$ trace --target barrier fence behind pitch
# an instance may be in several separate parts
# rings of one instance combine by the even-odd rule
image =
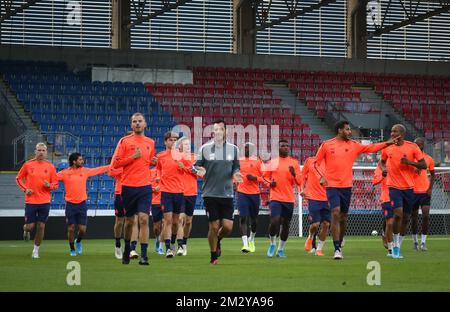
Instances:
[[[352,198],[349,213],[349,220],[346,235],[370,235],[373,230],[377,230],[381,234],[383,218],[380,200],[380,185],[373,186],[372,181],[375,167],[354,167],[354,177]],[[433,188],[430,215],[430,234],[435,234],[446,235],[450,234],[450,167],[445,168],[435,168],[436,179]],[[290,235],[297,236],[307,236],[309,224],[308,217],[308,202],[297,194],[297,201],[295,205],[294,214],[291,224],[290,231]],[[421,213],[419,210],[419,234],[421,227]],[[298,211],[302,211],[301,215]]]

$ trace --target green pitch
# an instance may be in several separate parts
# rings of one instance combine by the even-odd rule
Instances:
[[[153,252],[154,239],[150,241],[149,252],[150,266],[139,266],[137,260],[133,260],[129,265],[122,265],[120,260],[114,259],[114,240],[83,240],[83,256],[69,257],[68,244],[64,241],[44,241],[40,251],[41,259],[31,260],[32,242],[14,241],[0,241],[0,291],[450,291],[450,237],[441,237],[431,236],[428,240],[428,252],[413,252],[411,239],[406,239],[403,245],[404,260],[387,259],[380,237],[347,237],[344,249],[344,261],[332,261],[332,243],[328,240],[324,247],[325,257],[316,257],[303,251],[304,239],[290,238],[287,244],[286,251],[287,259],[267,258],[268,239],[260,238],[256,240],[256,252],[252,254],[240,254],[241,241],[237,238],[223,240],[222,255],[218,266],[209,266],[209,252],[206,238],[189,240],[187,256],[168,259]],[[69,261],[79,261],[81,269],[81,286],[68,286],[66,280],[69,271],[66,267]],[[378,261],[380,265],[381,286],[371,286],[367,285],[367,276],[371,271],[366,268],[369,261]]]

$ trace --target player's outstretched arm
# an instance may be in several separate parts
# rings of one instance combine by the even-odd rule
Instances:
[[[94,168],[85,168],[87,169],[87,173],[89,177],[95,176],[101,174],[108,172],[110,169],[110,165],[105,165],[107,166],[102,166]]]
[[[407,165],[409,165],[421,170],[426,170],[427,168],[427,166],[424,159],[422,159],[417,162],[411,161],[409,160],[405,157],[404,156],[401,160],[401,163]]]

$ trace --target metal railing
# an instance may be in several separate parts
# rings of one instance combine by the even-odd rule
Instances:
[[[7,95],[5,88],[6,88],[6,84],[2,76],[0,76],[0,100],[1,104],[6,110],[11,120],[15,126],[19,131],[20,132],[24,132],[28,130],[27,127],[16,111],[13,106],[10,102]]]
[[[14,164],[17,168],[27,160],[33,157],[36,144],[39,142],[46,142],[48,149],[48,160],[55,163],[66,157],[71,153],[79,150],[80,138],[68,132],[50,132],[36,133],[26,132],[13,140],[14,152]]]

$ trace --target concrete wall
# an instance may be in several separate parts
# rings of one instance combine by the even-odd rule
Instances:
[[[368,114],[348,113],[341,114],[348,120],[350,120],[354,126],[367,129],[371,128],[376,129],[389,127],[390,123],[389,119],[387,116],[379,114],[380,113],[374,114]]]
[[[130,82],[155,83],[172,83],[193,84],[193,75],[192,71],[188,70],[158,69],[123,68],[93,67],[91,73],[92,81]]]
[[[265,68],[291,70],[327,71],[344,72],[364,72],[411,74],[450,75],[450,62],[432,62],[410,61],[380,60],[369,59],[363,60],[357,59],[314,57],[278,56],[258,55],[243,55],[215,53],[181,52],[137,50],[121,51],[109,49],[89,48],[71,48],[6,45],[0,45],[0,59],[11,59],[43,61],[64,61],[68,63],[70,68],[84,69],[88,65],[98,65],[112,67],[118,67],[137,66],[141,68],[188,69],[197,66],[255,68]]]
[[[12,170],[14,167],[14,150],[12,142],[15,138],[19,136],[19,133],[14,125],[9,118],[9,116],[5,109],[0,104],[0,151],[1,149],[0,158],[0,170]]]

